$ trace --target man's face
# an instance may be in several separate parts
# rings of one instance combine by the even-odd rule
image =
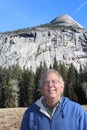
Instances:
[[[61,94],[62,94],[64,90],[64,86],[61,82],[57,74],[53,72],[52,72],[48,73],[48,74],[45,79],[43,85],[41,89],[42,94],[45,98],[50,99],[60,100]]]

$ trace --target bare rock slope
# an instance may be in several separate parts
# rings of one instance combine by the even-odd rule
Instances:
[[[25,67],[26,68],[32,68],[33,71],[36,71],[37,67],[40,65],[41,61],[43,65],[45,60],[46,63],[48,68],[50,65],[52,66],[54,62],[54,58],[55,56],[58,62],[59,63],[63,63],[67,66],[69,66],[72,62],[76,68],[77,69],[79,69],[80,65],[85,66],[87,66],[87,30],[85,29],[78,23],[69,16],[67,15],[63,15],[56,18],[49,23],[42,26],[38,26],[36,27],[19,30],[11,32],[3,33],[0,34],[0,66],[7,67],[18,64],[21,68]]]

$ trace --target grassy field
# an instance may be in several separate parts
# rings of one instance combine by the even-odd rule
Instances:
[[[8,108],[4,109],[0,109],[0,130],[20,130],[20,126],[23,115],[26,109],[27,108]],[[86,105],[83,106],[86,111],[87,111],[87,105],[85,106]]]
[[[25,108],[7,108],[5,109],[0,109],[0,130],[19,130],[20,128],[21,121],[25,110],[27,109]]]

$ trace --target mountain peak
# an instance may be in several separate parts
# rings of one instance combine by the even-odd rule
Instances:
[[[68,26],[72,26],[80,28],[85,28],[82,26],[68,15],[66,14],[62,14],[64,15],[61,15],[57,17],[50,22],[52,24],[56,24]]]

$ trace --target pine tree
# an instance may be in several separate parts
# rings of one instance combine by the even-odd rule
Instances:
[[[67,83],[66,87],[67,85],[66,92],[68,97],[73,100],[78,102],[78,98],[76,94],[77,81],[78,77],[77,76],[77,72],[73,64],[71,64],[68,70],[68,76]]]
[[[66,83],[67,79],[68,70],[64,64],[63,62],[63,64],[59,64],[59,65],[58,69],[59,67],[59,72],[61,76],[62,76],[65,83]]]
[[[47,69],[47,67],[45,61],[43,66],[41,61],[39,68],[38,66],[38,68],[37,68],[35,76],[35,89],[34,94],[35,96],[34,97],[36,101],[41,95],[40,88],[40,79],[42,75]]]
[[[87,88],[86,90],[87,86],[87,83],[83,82],[85,83],[81,83],[77,88],[77,90],[78,102],[83,105],[86,104],[87,104],[87,94],[86,96]],[[86,85],[86,88],[84,90],[84,86]]]
[[[34,101],[33,97],[34,89],[34,73],[32,71],[27,69],[28,70],[24,69],[23,71],[22,78],[19,83],[19,104],[21,107],[28,106]]]
[[[2,91],[2,97],[3,107],[7,108],[8,107],[15,107],[15,95],[14,97],[13,92],[12,85],[11,87],[9,83],[8,85],[3,86]]]
[[[0,107],[3,107],[1,108],[6,107],[15,107],[15,98],[13,94],[13,89],[10,83],[10,78],[8,74],[8,70],[5,68],[4,68],[1,73],[3,74],[0,74],[1,76],[0,77],[1,81],[0,86]]]
[[[81,65],[80,64],[79,75],[79,81],[80,83],[84,81],[85,80],[84,77],[84,71]]]
[[[78,98],[78,102],[81,104],[87,104],[87,69],[85,66],[83,70],[81,65],[80,67],[79,74],[79,79],[76,93],[77,93]]]
[[[54,57],[54,61],[53,68],[56,70],[58,70],[58,63],[56,57]]]

